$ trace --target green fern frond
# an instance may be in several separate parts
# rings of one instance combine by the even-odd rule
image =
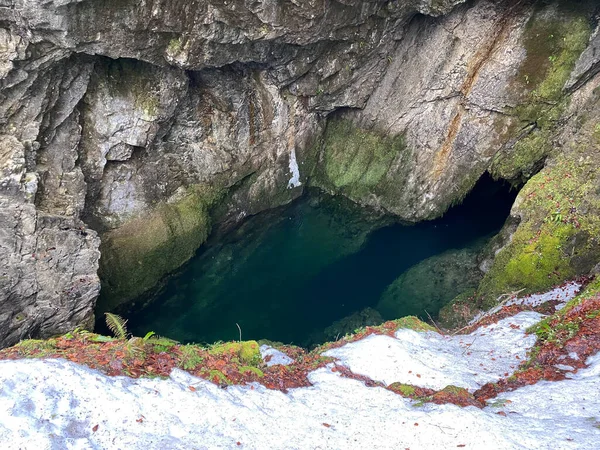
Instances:
[[[109,313],[105,313],[107,326],[112,333],[114,334],[117,339],[126,339],[128,332],[126,326],[126,320],[120,316],[115,314]]]

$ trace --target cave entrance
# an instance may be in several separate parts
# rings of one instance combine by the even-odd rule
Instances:
[[[184,267],[170,278],[159,294],[142,309],[128,315],[130,332],[142,336],[149,330],[185,343],[238,340],[240,327],[243,339],[264,339],[310,347],[345,334],[361,326],[407,315],[416,315],[426,320],[428,314],[435,318],[452,289],[460,290],[473,279],[462,280],[460,273],[477,267],[473,257],[502,226],[517,193],[507,185],[484,176],[461,205],[453,208],[441,219],[410,226],[395,224],[376,217],[346,201],[313,190],[289,206],[252,217],[218,242],[209,243]],[[446,273],[454,258],[452,250],[473,259],[458,268],[458,276]],[[446,277],[442,284],[446,297],[432,299],[431,290],[439,289],[439,276]]]

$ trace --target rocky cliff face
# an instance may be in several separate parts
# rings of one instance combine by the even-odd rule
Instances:
[[[204,241],[214,224],[231,225],[244,217],[290,201],[309,183],[409,221],[433,218],[461,199],[486,170],[516,183],[528,179],[551,153],[564,120],[583,122],[580,105],[592,104],[598,66],[593,2],[472,2],[428,0],[194,1],[39,1],[1,0],[0,5],[0,177],[0,343],[9,344],[24,336],[46,336],[89,321],[100,286],[97,270],[99,266],[106,308],[128,301],[153,286],[161,276],[185,262]],[[569,105],[573,92],[579,100]]]

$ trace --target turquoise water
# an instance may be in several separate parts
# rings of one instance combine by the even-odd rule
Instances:
[[[142,336],[149,331],[184,342],[209,342],[238,339],[240,326],[243,339],[266,339],[310,347],[332,336],[332,323],[358,312],[350,321],[352,325],[382,321],[374,308],[387,287],[406,270],[423,260],[451,249],[466,248],[475,245],[499,230],[507,216],[516,193],[510,193],[507,188],[487,180],[480,184],[462,205],[451,210],[442,219],[412,226],[393,224],[373,217],[349,203],[314,191],[289,206],[253,217],[225,238],[207,245],[183,268],[168,281],[162,291],[143,309],[128,316],[130,332]],[[406,304],[406,314],[426,315],[418,306]],[[427,311],[434,317],[438,310]]]

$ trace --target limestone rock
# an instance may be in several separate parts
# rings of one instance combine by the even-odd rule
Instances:
[[[560,124],[570,117],[575,124],[581,115],[577,105],[565,105],[595,83],[597,35],[591,28],[594,2],[581,2],[572,7],[559,0],[541,5],[493,1],[429,0],[194,1],[4,0],[0,6],[0,133],[2,140],[1,235],[3,285],[0,327],[8,330],[0,345],[13,342],[21,336],[53,333],[90,318],[99,286],[96,274],[99,242],[95,229],[102,239],[102,268],[106,295],[119,302],[129,301],[193,255],[215,224],[227,229],[248,216],[292,201],[311,183],[410,222],[437,217],[466,194],[485,170],[516,183],[529,179],[552,153]],[[56,254],[49,266],[23,255],[42,254],[54,246]],[[73,300],[65,293],[76,279],[88,280]],[[206,187],[211,193],[192,205],[185,200]],[[29,319],[19,326],[10,321],[27,306]],[[167,252],[160,264],[152,264],[159,252]]]
[[[46,337],[61,332],[66,332],[80,325],[89,326],[93,320],[93,307],[99,291],[100,285],[97,273],[99,254],[98,250],[99,240],[95,232],[85,228],[82,222],[36,210],[33,200],[37,190],[37,174],[26,171],[25,148],[16,138],[4,135],[0,139],[0,260],[0,343],[7,345],[31,336]]]

